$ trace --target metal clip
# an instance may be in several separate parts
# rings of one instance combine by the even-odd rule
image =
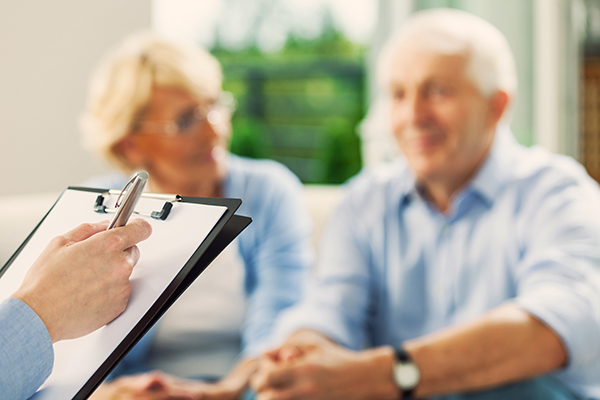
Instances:
[[[178,195],[150,193],[142,193],[142,197],[165,200],[165,203],[160,211],[153,211],[150,213],[146,213],[135,211],[132,213],[142,216],[144,216],[159,220],[166,220],[170,213],[174,203],[182,201],[182,197]],[[118,190],[112,189],[102,194],[97,196],[93,209],[97,213],[116,213],[116,208],[110,208],[104,205],[105,195],[120,195],[122,191]]]

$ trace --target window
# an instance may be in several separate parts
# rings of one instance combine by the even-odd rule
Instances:
[[[304,183],[341,183],[358,172],[361,166],[360,143],[356,128],[366,113],[367,94],[365,74],[365,61],[367,46],[375,21],[377,3],[370,0],[303,0],[252,1],[236,0],[208,1],[154,0],[154,26],[156,31],[167,36],[195,42],[209,49],[222,63],[224,74],[224,89],[233,93],[238,100],[238,109],[232,119],[233,131],[230,151],[244,156],[275,159],[288,166]]]

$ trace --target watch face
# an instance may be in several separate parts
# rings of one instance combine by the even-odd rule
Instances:
[[[416,387],[418,383],[420,378],[420,374],[419,370],[415,364],[411,362],[405,363],[399,363],[395,365],[394,370],[394,376],[396,383],[398,387],[404,390],[408,390],[412,389]]]

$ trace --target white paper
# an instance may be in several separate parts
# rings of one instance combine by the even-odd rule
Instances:
[[[171,282],[226,211],[226,207],[184,203],[175,203],[166,221],[162,221],[144,217],[152,226],[153,232],[150,238],[138,245],[141,257],[131,276],[132,290],[127,308],[123,314],[106,326],[82,338],[54,343],[55,360],[53,372],[34,398],[38,400],[71,399],[82,387],[139,321]],[[110,219],[112,214],[99,214],[92,210],[98,193],[71,190],[66,190],[27,245],[0,280],[0,301],[4,300],[17,290],[27,271],[51,239],[72,229],[83,222],[94,222]],[[162,210],[165,200],[141,198],[135,211],[148,212]],[[117,196],[105,196],[104,204],[112,208]],[[131,218],[142,218],[134,214]]]

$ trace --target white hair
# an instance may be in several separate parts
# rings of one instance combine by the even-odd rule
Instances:
[[[516,93],[517,81],[514,58],[506,39],[500,31],[488,22],[476,16],[460,10],[442,8],[421,11],[413,14],[409,20],[387,43],[384,47],[379,58],[378,69],[380,83],[388,87],[393,58],[401,47],[410,44],[419,48],[447,55],[464,55],[468,57],[467,76],[475,85],[483,96],[489,96],[498,91],[502,91],[508,94],[509,98],[513,99]]]

